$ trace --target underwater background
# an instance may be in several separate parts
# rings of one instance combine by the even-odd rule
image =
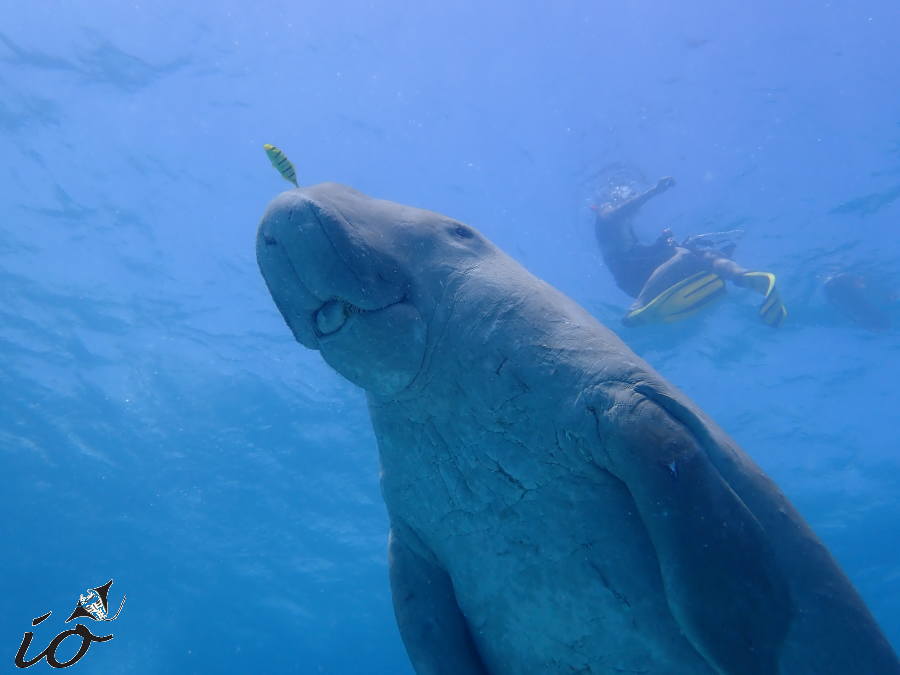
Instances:
[[[292,340],[254,262],[254,230],[268,201],[288,186],[270,166],[261,145],[274,142],[293,159],[301,185],[336,180],[376,196],[446,213],[474,226],[544,279],[579,301],[716,419],[781,486],[848,572],[896,649],[900,646],[900,459],[897,442],[900,365],[900,6],[892,0],[849,2],[510,2],[153,2],[0,2],[0,460],[2,464],[0,667],[10,669],[24,631],[33,630],[35,655],[60,631],[79,594],[112,578],[111,609],[128,595],[121,616],[108,626],[115,640],[93,646],[77,667],[81,673],[411,673],[391,612],[386,563],[386,516],[379,492],[377,453],[363,394]],[[648,242],[666,225],[680,238],[699,232],[744,229],[736,257],[745,266],[775,272],[790,315],[780,330],[769,329],[756,318],[757,295],[732,291],[714,310],[683,324],[625,329],[620,320],[631,300],[616,288],[598,253],[589,207],[612,181],[648,186],[667,174],[678,186],[643,209],[638,230]],[[862,296],[881,317],[874,328],[826,300],[822,283],[838,272],[866,280]],[[34,629],[30,620],[52,610],[54,615]],[[66,642],[59,659],[78,648]]]

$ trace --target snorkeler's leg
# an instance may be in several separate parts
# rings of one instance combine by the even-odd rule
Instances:
[[[774,274],[768,272],[752,271],[742,267],[731,259],[716,255],[713,251],[698,252],[707,262],[712,270],[722,278],[730,280],[736,285],[753,290],[763,295],[764,299],[759,309],[759,315],[763,322],[773,327],[779,327],[787,315],[787,311],[781,300],[776,284],[776,278]]]
[[[740,285],[739,279],[749,271],[738,264],[729,258],[711,255],[707,251],[706,258],[709,263],[709,268],[724,279],[733,281],[735,284]]]
[[[675,253],[665,264],[659,265],[644,285],[637,299],[623,321],[627,325],[635,325],[643,323],[672,322],[688,317],[719,299],[725,292],[725,282],[710,269],[703,259],[685,248],[675,247]]]

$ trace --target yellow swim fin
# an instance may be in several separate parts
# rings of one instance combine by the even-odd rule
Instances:
[[[277,147],[271,144],[264,144],[264,149],[271,163],[282,176],[284,178],[299,188],[294,167],[283,151]]]
[[[764,295],[764,300],[759,309],[759,315],[763,322],[772,327],[779,327],[787,316],[787,310],[781,300],[780,295],[776,287],[776,278],[774,274],[766,272],[749,272],[742,275],[738,284],[752,289]]]
[[[725,292],[725,282],[717,275],[708,271],[700,271],[674,284],[644,305],[629,312],[624,319],[625,325],[634,325],[646,323],[667,323],[677,321],[692,315],[720,298]]]

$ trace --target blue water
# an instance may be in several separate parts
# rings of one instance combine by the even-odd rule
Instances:
[[[715,417],[778,482],[845,567],[896,648],[900,646],[900,471],[896,428],[900,366],[900,171],[900,8],[891,0],[854,2],[495,2],[122,2],[5,3],[0,20],[0,457],[2,468],[0,663],[8,669],[32,617],[55,613],[35,630],[34,654],[59,632],[79,593],[114,578],[110,601],[129,597],[109,643],[93,645],[74,673],[411,673],[392,616],[386,574],[386,517],[379,493],[376,451],[362,394],[292,340],[255,266],[253,236],[264,207],[286,184],[271,168],[260,146],[275,142],[294,160],[301,182],[340,181],[374,195],[444,212],[477,227],[540,276],[577,299]],[[736,255],[745,266],[776,272],[791,317],[777,332],[755,319],[756,296],[737,292],[706,316],[672,327],[622,330],[619,320],[629,302],[601,263],[588,211],[600,177],[617,167],[649,181],[671,174],[679,184],[645,208],[637,225],[646,240],[668,225],[678,236],[737,227],[747,231]],[[839,269],[865,275],[882,291],[895,327],[880,334],[864,330],[826,304],[821,281]]]

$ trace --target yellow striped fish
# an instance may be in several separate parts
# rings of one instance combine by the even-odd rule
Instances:
[[[293,165],[282,150],[275,146],[270,144],[264,144],[264,149],[272,165],[277,169],[281,176],[299,188],[296,176],[295,170]]]

